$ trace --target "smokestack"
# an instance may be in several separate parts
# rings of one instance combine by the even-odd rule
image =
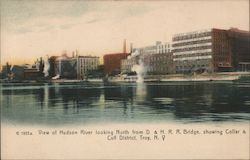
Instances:
[[[127,53],[126,50],[126,39],[124,39],[123,49],[123,53]]]

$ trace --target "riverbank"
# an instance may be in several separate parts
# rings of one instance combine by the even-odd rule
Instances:
[[[249,77],[250,79],[250,72],[222,72],[220,73],[214,73],[194,74],[188,74],[190,75],[184,74],[179,74],[159,75],[146,75],[144,78],[144,82],[167,82],[186,81],[234,81],[239,80],[243,77]],[[116,77],[112,77],[107,80],[110,82],[136,82],[137,78],[136,76],[118,76]]]
[[[244,78],[250,79],[250,72],[221,72],[219,73],[213,73],[193,74],[179,74],[159,75],[148,75],[144,76],[144,82],[168,82],[197,81],[236,81],[241,79]],[[100,79],[92,79],[84,80],[70,79],[42,80],[0,80],[0,83],[81,83],[90,82],[94,83],[111,82],[136,82],[137,80],[137,76],[129,76],[119,75],[114,77],[110,77],[104,80],[99,78]]]

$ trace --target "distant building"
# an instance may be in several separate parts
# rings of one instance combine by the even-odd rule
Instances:
[[[57,78],[74,79],[83,79],[87,78],[89,73],[94,70],[97,70],[99,65],[99,57],[91,56],[79,56],[69,57],[65,55],[62,55],[64,56],[50,58],[50,65],[53,66],[54,64],[54,69],[52,69],[51,68],[50,73],[56,75],[60,76]]]
[[[23,80],[24,78],[24,67],[23,66],[15,65],[14,65],[11,70],[12,74],[12,80]]]
[[[143,55],[150,54],[154,54],[169,53],[171,52],[171,46],[169,42],[162,43],[161,41],[156,41],[155,45],[151,45],[139,48],[134,48],[133,51],[134,53],[136,50],[140,53],[139,54]]]
[[[133,49],[133,53],[126,59],[122,60],[121,66],[122,72],[123,73],[128,73],[132,72],[132,67],[137,64],[139,64],[139,60],[140,58],[144,66],[147,71],[147,74],[166,74],[173,73],[173,62],[171,50],[171,46],[169,42],[163,43],[159,41],[158,41],[153,45],[147,46],[139,48],[135,48]]]
[[[62,57],[58,57],[55,61],[55,74],[60,76],[60,78],[71,79],[76,79],[77,77],[77,59],[75,58],[73,59],[66,56],[60,56]]]
[[[142,59],[142,60],[147,72],[147,74],[152,75],[158,75],[175,73],[174,72],[173,66],[172,53],[160,53],[158,54],[154,54],[144,55]]]
[[[126,40],[124,40],[123,45],[123,52],[121,53],[115,53],[107,54],[103,56],[104,64],[104,71],[105,75],[115,75],[121,73],[121,66],[122,60],[126,59],[128,55],[126,48]],[[132,50],[132,43],[131,45],[131,49],[130,53]]]
[[[249,69],[249,64],[250,60],[249,53],[249,32],[245,31],[241,31],[237,29],[224,30],[220,29],[211,29],[186,33],[174,35],[172,41],[173,41],[172,45],[173,59],[176,73],[184,73],[200,71],[216,72],[227,71],[238,71],[242,69],[242,68]]]
[[[103,60],[104,58],[104,71],[106,75],[115,74],[117,74],[121,72],[121,62],[122,60],[127,58],[128,54],[126,53],[115,53],[113,54],[108,54],[104,55]]]
[[[72,58],[76,60],[77,64],[77,79],[83,79],[87,78],[92,71],[94,71],[98,70],[99,62],[99,57],[91,56],[77,56],[76,58]]]
[[[50,67],[48,73],[49,71],[49,77],[55,77],[56,75],[56,58],[57,60],[58,56],[50,56],[52,57],[48,57],[50,58],[48,59]]]
[[[2,77],[0,77],[4,79],[8,78],[9,79],[10,78],[11,70],[11,64],[10,66],[7,62],[6,65],[2,66]]]
[[[121,73],[125,74],[126,73],[131,73],[132,71],[132,67],[137,64],[138,64],[139,60],[139,56],[133,56],[135,57],[130,57],[126,59],[122,59],[121,62]]]
[[[24,74],[23,77],[24,80],[36,80],[42,77],[40,77],[40,72],[35,68],[25,68],[23,74]]]

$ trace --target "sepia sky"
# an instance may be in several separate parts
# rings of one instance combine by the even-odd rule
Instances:
[[[69,0],[1,0],[1,64],[5,64],[7,61],[18,64],[28,63],[32,63],[36,58],[55,55],[61,55],[62,50],[67,50],[70,54],[73,50],[78,49],[81,55],[96,55],[102,57],[105,53],[122,52],[123,39],[127,39],[127,44],[132,43],[134,47],[140,47],[154,44],[157,40],[165,42],[171,41],[171,36],[176,33],[212,28],[217,28],[228,29],[234,27],[245,30],[249,30],[249,0],[190,0],[176,1],[172,0],[160,1],[91,1]]]

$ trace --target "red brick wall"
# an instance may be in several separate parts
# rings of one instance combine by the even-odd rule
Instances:
[[[121,61],[122,59],[126,59],[127,58],[127,54],[125,53],[113,53],[115,54],[110,54],[104,55],[103,60],[104,58],[104,70],[105,74],[110,74],[113,72],[111,71],[119,70],[120,72],[121,68]]]

